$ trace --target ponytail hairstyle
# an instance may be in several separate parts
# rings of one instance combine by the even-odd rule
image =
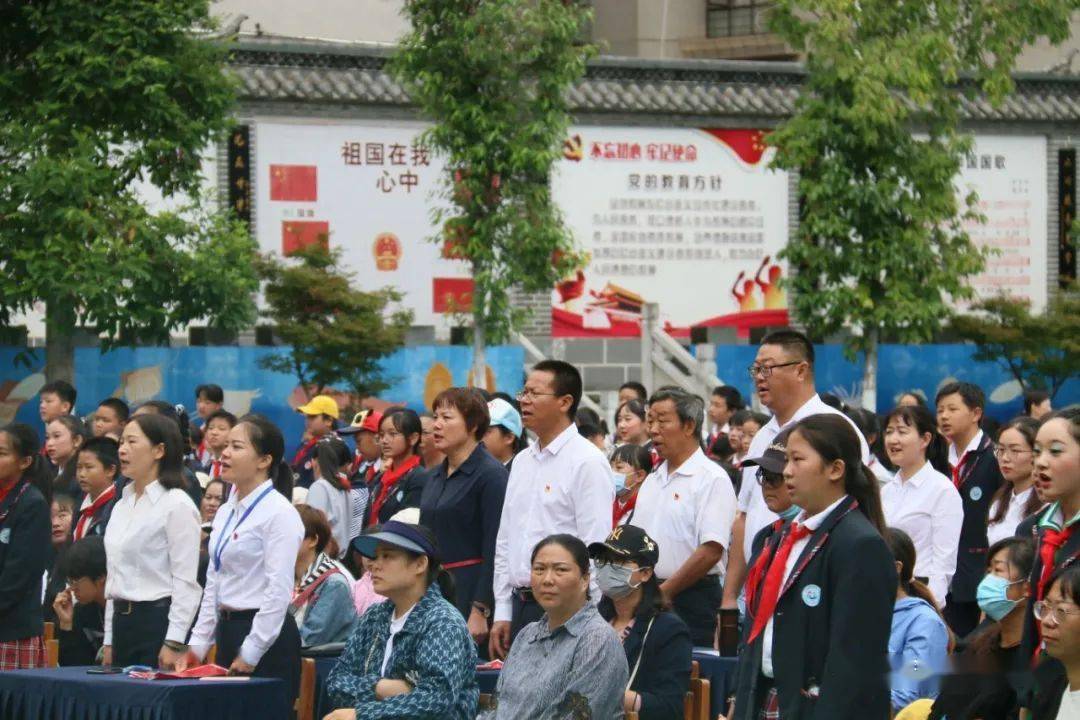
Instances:
[[[937,601],[928,586],[913,577],[914,568],[916,564],[916,551],[912,540],[908,534],[901,529],[893,527],[886,527],[883,536],[895,561],[901,565],[898,572],[899,586],[907,595],[921,599],[931,605],[940,616]]]
[[[53,497],[52,477],[43,457],[39,454],[40,443],[39,438],[35,430],[27,424],[21,423],[12,423],[0,428],[0,433],[6,434],[10,440],[13,452],[21,459],[30,458],[32,463],[23,472],[21,477],[39,490],[50,505]]]
[[[284,461],[285,444],[283,436],[279,428],[262,414],[249,414],[240,418],[237,424],[247,426],[246,430],[248,438],[256,452],[261,455],[270,455],[271,464],[268,470],[268,477],[272,482],[275,489],[291,502],[294,483],[293,471]]]
[[[165,454],[158,462],[158,482],[166,489],[182,489],[188,486],[183,474],[183,462],[184,450],[182,437],[178,425],[174,420],[159,414],[144,413],[133,416],[128,422],[136,424],[152,446],[163,445]]]
[[[337,477],[342,466],[352,463],[353,456],[345,442],[335,435],[329,434],[316,443],[316,462],[320,476],[336,488],[342,485]]]
[[[799,434],[828,463],[840,460],[845,466],[844,491],[858,502],[859,509],[879,532],[883,532],[886,526],[883,513],[878,480],[871,470],[862,463],[859,438],[855,430],[844,416],[833,414],[820,414],[810,416],[798,422],[791,432]]]
[[[72,457],[65,463],[62,473],[53,480],[56,492],[71,492],[77,488],[76,479],[76,465],[79,452],[91,434],[85,423],[80,418],[70,415],[61,415],[50,422],[60,423],[71,434],[74,451]]]
[[[1014,490],[1014,483],[1006,478],[993,496],[990,505],[988,523],[992,524],[1002,522],[1007,514],[1009,499]],[[999,432],[997,438],[999,442],[1001,434],[1008,430],[1014,430],[1022,436],[1029,449],[1033,450],[1037,433],[1039,422],[1027,416],[1020,416],[1008,422]],[[1038,511],[1042,504],[1036,492],[1031,492],[1026,502],[1022,512],[1023,517],[1027,517]]]
[[[396,430],[405,436],[407,444],[409,437],[415,434],[417,438],[415,442],[408,446],[411,455],[419,455],[422,432],[422,424],[418,414],[413,410],[407,408],[399,407],[390,410],[385,413],[380,421],[380,430],[382,424],[390,420]]]
[[[925,457],[934,469],[947,477],[951,477],[951,468],[948,461],[948,441],[937,430],[936,416],[926,406],[897,406],[886,415],[883,424],[883,429],[895,418],[905,425],[915,430],[921,438],[925,434],[930,434],[931,440],[925,451]]]

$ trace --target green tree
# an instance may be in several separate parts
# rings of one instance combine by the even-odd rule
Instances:
[[[424,141],[446,159],[445,191],[452,209],[435,211],[434,219],[441,232],[433,241],[452,243],[460,257],[471,264],[474,287],[471,310],[473,321],[474,377],[483,378],[485,344],[506,341],[524,315],[511,306],[509,293],[516,285],[526,291],[550,290],[554,283],[579,266],[580,259],[552,201],[549,182],[552,167],[559,158],[570,118],[566,98],[566,88],[582,77],[593,48],[577,43],[590,12],[577,3],[558,0],[406,0],[404,10],[412,29],[403,38],[390,66],[433,126],[424,133]]]
[[[977,346],[974,358],[981,361],[997,362],[1011,374],[1024,389],[1041,388],[1047,390],[1053,398],[1068,379],[1080,376],[1080,293],[1075,283],[1072,288],[1058,293],[1041,313],[1031,313],[1030,302],[1001,295],[976,302],[973,307],[979,314],[959,316],[953,319],[952,327],[955,332]]]
[[[244,226],[210,210],[199,191],[202,153],[225,130],[234,96],[231,82],[222,72],[226,49],[198,35],[211,29],[208,0],[103,0],[92,2],[14,0],[0,9],[0,324],[9,324],[13,314],[43,302],[46,312],[47,378],[73,378],[73,331],[81,325],[102,333],[104,346],[136,341],[166,342],[171,330],[202,318],[215,327],[237,330],[256,317],[252,296],[258,285],[252,261],[257,248]],[[150,213],[137,191],[139,181],[155,187],[166,197],[188,198],[176,211]]]
[[[877,346],[883,336],[903,343],[929,342],[959,302],[973,297],[967,279],[984,266],[984,258],[964,230],[964,222],[978,218],[973,194],[961,198],[953,184],[971,140],[958,129],[962,94],[981,92],[996,104],[1013,88],[1010,72],[1019,50],[1040,36],[1059,43],[1068,37],[1070,11],[1078,5],[1075,0],[1017,3],[1012,0],[901,2],[893,0],[777,0],[771,20],[773,28],[794,48],[807,54],[808,77],[794,115],[769,137],[778,150],[774,165],[798,172],[802,209],[798,233],[781,255],[792,265],[791,302],[795,317],[813,336],[823,337],[847,330],[845,348],[850,357],[864,351],[863,406],[876,409]]]
[[[260,366],[275,371],[295,375],[304,391],[310,397],[337,383],[346,383],[359,399],[379,392],[387,387],[379,361],[402,346],[412,320],[411,311],[389,311],[390,305],[400,302],[402,295],[391,288],[365,293],[352,287],[353,275],[341,267],[339,247],[328,251],[325,245],[315,244],[291,254],[292,262],[265,256],[260,263],[261,273],[266,280],[265,295],[267,307],[261,314],[274,324],[274,332],[289,348],[288,352],[275,353],[260,358]]]

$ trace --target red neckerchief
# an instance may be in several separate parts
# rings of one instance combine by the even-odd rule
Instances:
[[[1058,552],[1068,541],[1075,527],[1074,524],[1059,531],[1049,527],[1044,528],[1040,536],[1038,552],[1042,564],[1041,573],[1037,585],[1037,600],[1043,600],[1048,589],[1049,580],[1055,569],[1055,558]]]
[[[16,489],[13,498],[8,506],[0,511],[0,525],[2,525],[11,511],[18,503],[30,486],[30,481],[22,481],[21,477],[20,479],[16,481],[14,486]],[[11,494],[11,488],[8,488],[4,498],[0,500],[0,504],[7,500],[6,495]]]
[[[90,505],[79,512],[79,518],[74,531],[73,540],[77,541],[83,538],[88,528],[90,521],[96,513],[99,510],[115,497],[116,488],[115,484],[110,484],[108,488],[101,493]]]
[[[210,479],[219,479],[221,475],[221,460],[211,460],[210,475]]]
[[[350,491],[352,488],[352,486],[347,475],[339,472],[335,475],[335,479],[336,479],[340,488],[346,491]]]
[[[781,518],[772,523],[773,533],[762,549],[758,558],[747,574],[745,584],[745,599],[746,607],[751,611],[756,609],[755,597],[761,581],[769,565],[776,546],[773,540],[779,538],[778,534],[786,521]]]
[[[958,462],[956,466],[952,468],[952,481],[955,487],[959,489],[965,479],[961,474],[964,467],[972,452],[965,452]]]
[[[309,451],[316,445],[319,440],[319,437],[313,437],[302,445],[294,457],[292,464],[294,468],[298,469],[301,462]]]
[[[781,541],[772,557],[765,575],[752,626],[747,642],[751,643],[765,628],[768,622],[773,616],[783,583],[787,561],[796,543],[802,539],[808,538],[815,532],[804,525],[800,525],[793,523]]]
[[[372,505],[369,524],[378,523],[378,516],[382,506],[394,485],[411,470],[419,466],[421,458],[417,455],[413,455],[402,463],[399,467],[393,467],[382,474],[381,485],[378,495]]]
[[[638,493],[636,488],[628,500],[623,505],[617,497],[614,501],[613,508],[613,527],[619,524],[621,519],[634,510]]]
[[[15,488],[21,477],[17,477],[11,480],[0,482],[0,503],[2,503],[9,493]]]

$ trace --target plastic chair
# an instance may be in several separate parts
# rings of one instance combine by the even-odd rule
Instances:
[[[297,720],[314,720],[315,690],[316,668],[315,660],[311,658],[302,658],[299,695],[294,705]]]

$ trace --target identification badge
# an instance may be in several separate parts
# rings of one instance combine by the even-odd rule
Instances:
[[[820,604],[821,596],[821,588],[815,584],[809,584],[802,589],[801,597],[805,605],[809,607],[816,607]]]
[[[11,528],[5,528],[2,530],[0,530],[0,544],[10,544]]]

